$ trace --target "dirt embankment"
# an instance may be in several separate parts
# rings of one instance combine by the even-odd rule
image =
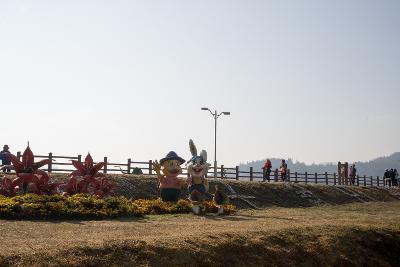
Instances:
[[[93,221],[11,221],[1,220],[0,266],[14,265],[19,266],[246,266],[400,266],[400,212],[400,202],[361,203],[344,205],[299,208],[286,208],[276,207],[260,210],[242,210],[234,216],[217,216],[213,215],[201,216],[186,215],[166,216],[152,216],[141,219]]]

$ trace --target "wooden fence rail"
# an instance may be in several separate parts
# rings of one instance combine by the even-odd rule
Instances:
[[[282,181],[281,177],[281,173],[278,169],[272,170],[268,179],[263,171],[256,171],[252,166],[246,170],[241,170],[239,166],[229,167],[222,165],[217,167],[218,178],[227,179],[275,182]],[[289,169],[286,177],[286,181],[294,183],[306,183],[333,185],[351,185],[351,181],[342,181],[338,179],[337,173],[312,173],[304,172],[306,173],[293,172]],[[132,171],[140,169],[143,174],[153,175],[152,160],[146,161],[133,161],[130,157],[126,163],[114,163],[108,161],[108,157],[104,157],[103,160],[105,164],[102,170],[105,173],[118,173],[123,172],[130,175]],[[66,156],[55,156],[51,152],[46,155],[35,155],[35,158],[40,159],[50,159],[50,162],[47,167],[42,168],[50,173],[57,172],[71,172],[75,170],[72,164],[72,160],[76,160],[82,163],[82,155],[77,155],[76,157]],[[364,176],[357,176],[354,181],[354,186],[387,186],[384,179],[381,179],[378,175],[377,177],[362,175]],[[214,173],[214,169],[211,168],[208,173],[207,177],[213,177]],[[182,176],[188,176],[187,169],[183,168]],[[16,157],[21,158],[21,152],[18,152]]]

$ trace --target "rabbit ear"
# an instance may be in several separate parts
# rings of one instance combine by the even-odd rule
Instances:
[[[202,150],[200,154],[200,155],[205,163],[207,160],[207,154],[206,150]]]
[[[191,151],[192,156],[197,156],[197,149],[192,139],[190,139],[189,143],[190,149],[190,153]]]

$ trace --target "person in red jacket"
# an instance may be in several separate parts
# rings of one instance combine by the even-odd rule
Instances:
[[[268,159],[267,159],[262,169],[263,169],[263,181],[265,182],[266,178],[267,179],[269,183],[270,181],[270,175],[272,167],[272,164],[270,160]]]

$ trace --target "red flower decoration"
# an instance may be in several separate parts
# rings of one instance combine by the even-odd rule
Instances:
[[[98,172],[104,167],[104,162],[100,162],[95,165],[89,152],[83,163],[73,160],[72,161],[73,166],[77,169],[70,174],[70,178],[68,182],[63,185],[65,195],[71,195],[81,193],[88,193],[97,195],[100,197],[105,197],[111,194],[112,189],[116,187],[113,183],[109,182],[107,178],[103,174]],[[101,178],[101,180],[97,180],[96,178]]]
[[[97,189],[95,193],[98,196],[102,198],[111,195],[113,192],[114,188],[116,188],[116,185],[108,180],[106,177],[102,177],[100,181]]]
[[[6,178],[8,177],[3,177],[3,178],[0,183],[0,194],[7,197],[12,197],[16,195],[16,192],[17,190],[15,186],[11,180],[12,179]]]
[[[36,182],[32,184],[32,190],[31,188],[32,193],[39,194],[44,194],[51,195],[56,194],[58,193],[58,189],[62,183],[49,183],[49,177],[47,174],[45,175],[40,176]]]
[[[95,177],[104,176],[103,174],[99,173],[98,173],[104,166],[104,162],[100,162],[94,165],[94,162],[89,152],[85,159],[84,163],[82,163],[78,161],[72,160],[73,165],[77,170],[71,173],[70,176],[83,176],[81,177],[88,176]]]
[[[28,146],[24,152],[22,156],[22,161],[19,160],[15,155],[11,154],[7,154],[7,158],[12,162],[12,166],[5,166],[2,168],[11,168],[15,170],[17,178],[12,181],[14,187],[22,187],[23,193],[27,193],[28,187],[32,182],[34,184],[33,188],[36,188],[36,190],[40,190],[37,188],[49,187],[53,187],[57,185],[53,184],[48,184],[49,178],[48,174],[44,171],[38,169],[48,164],[50,161],[49,159],[45,159],[35,163],[33,153],[30,148],[28,143]]]
[[[12,154],[8,154],[6,155],[9,160],[10,160],[13,166],[5,166],[2,168],[10,167],[14,169],[15,170],[17,174],[22,173],[31,173],[33,174],[37,172],[39,168],[44,166],[48,164],[50,161],[49,159],[45,159],[40,161],[36,163],[34,161],[34,157],[33,153],[28,145],[22,156],[22,161],[19,160],[16,156]]]

